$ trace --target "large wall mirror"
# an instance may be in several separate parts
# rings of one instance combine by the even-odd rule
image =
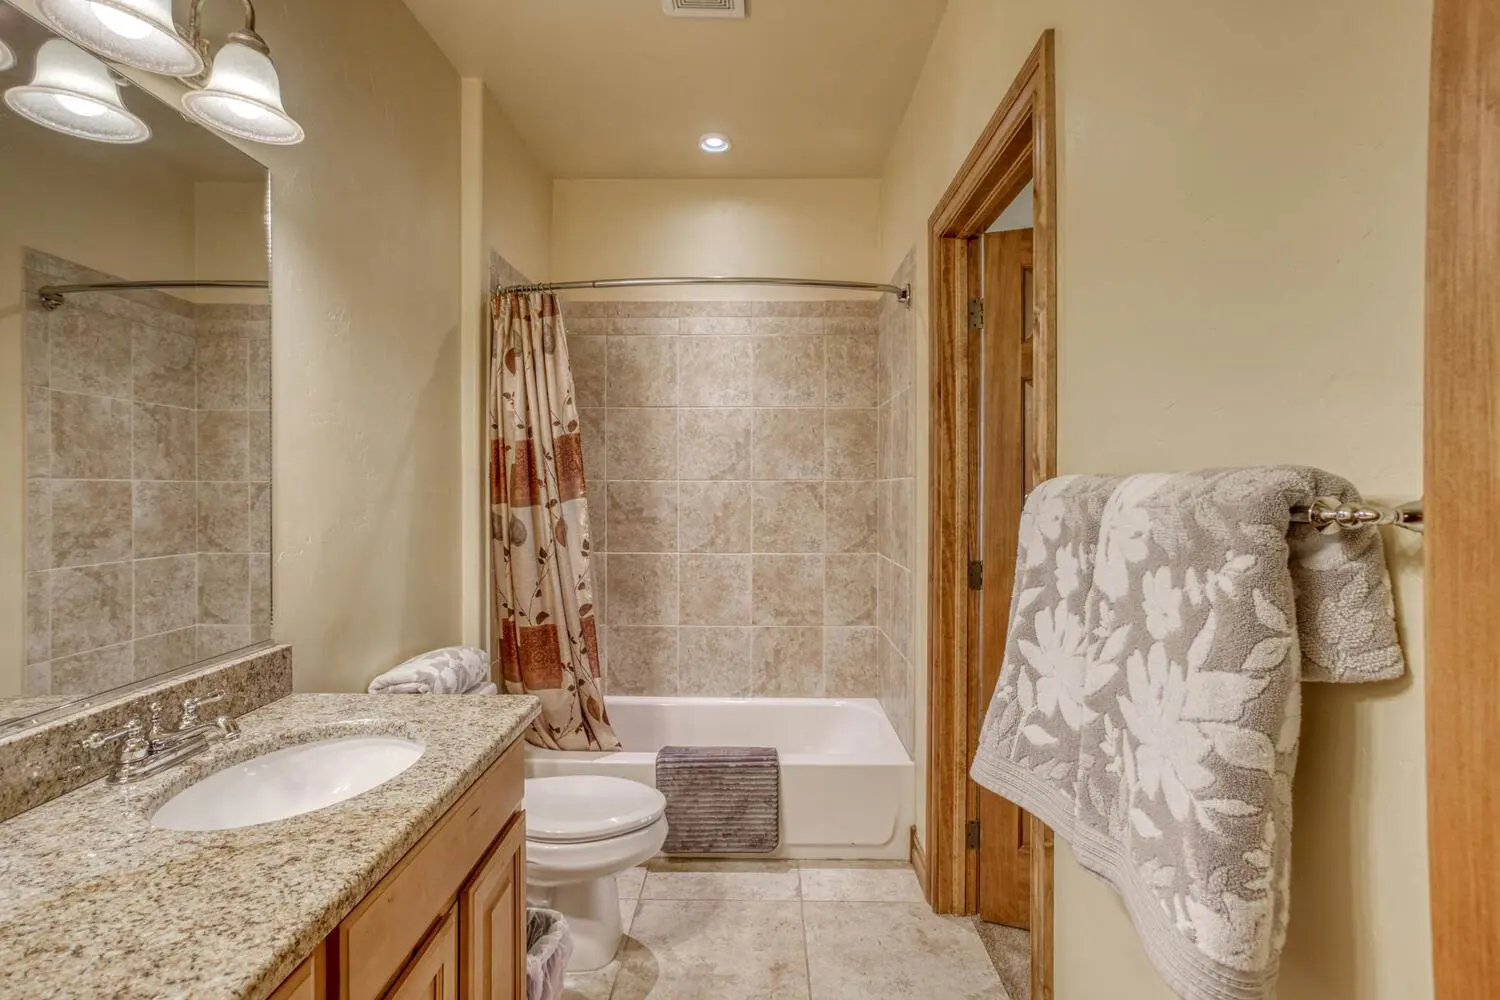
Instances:
[[[150,130],[143,141],[102,142],[56,131],[0,103],[0,704],[0,734],[220,654],[270,639],[271,625],[270,314],[266,170],[229,143],[94,62],[71,70],[117,86],[125,109]],[[15,8],[0,2],[0,92],[39,83],[37,65],[68,51],[44,28]],[[37,86],[19,107],[87,127],[112,121],[112,110]],[[164,282],[163,287],[54,291],[58,286]]]

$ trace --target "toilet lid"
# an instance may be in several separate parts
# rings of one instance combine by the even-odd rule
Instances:
[[[593,775],[577,775],[529,779],[525,783],[526,836],[530,840],[553,843],[573,843],[602,840],[639,830],[657,821],[665,813],[665,797],[654,788],[636,781]]]

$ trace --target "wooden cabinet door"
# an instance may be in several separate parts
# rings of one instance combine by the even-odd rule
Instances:
[[[525,830],[524,813],[517,814],[462,891],[459,900],[460,924],[461,996],[466,1000],[525,1000],[526,903],[525,898]]]
[[[269,1000],[324,1000],[325,994],[326,966],[324,945],[320,944],[313,954],[298,966],[271,995]]]
[[[396,981],[384,1000],[459,1000],[459,925],[457,907],[449,910]]]

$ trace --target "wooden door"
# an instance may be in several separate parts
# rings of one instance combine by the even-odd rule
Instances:
[[[1495,766],[1500,747],[1500,468],[1500,122],[1500,0],[1437,0],[1434,11],[1428,207],[1425,426],[1426,687],[1429,844],[1435,995],[1441,1000],[1494,997],[1500,980],[1500,771]]]
[[[1033,232],[1028,229],[983,235],[983,314],[977,341],[977,440],[979,473],[977,533],[979,568],[971,577],[980,588],[978,632],[978,714],[981,719],[998,682],[1008,623],[1020,517],[1026,494],[1041,475],[1036,444],[1036,398],[1032,390],[1033,306],[1032,302]],[[983,920],[1029,929],[1031,863],[1029,817],[1016,805],[976,785],[979,808],[978,848],[979,912]]]
[[[459,948],[457,907],[449,910],[406,967],[384,1000],[459,1000]]]
[[[517,815],[459,896],[460,924],[461,995],[464,1000],[525,1000],[525,956],[526,951],[524,813]]]

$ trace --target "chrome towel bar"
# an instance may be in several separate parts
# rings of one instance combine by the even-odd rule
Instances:
[[[1308,523],[1326,533],[1342,530],[1351,530],[1368,526],[1393,525],[1419,533],[1424,531],[1423,502],[1421,498],[1393,508],[1370,504],[1344,504],[1336,498],[1323,497],[1315,499],[1307,505],[1293,508],[1291,519],[1293,523]]]

